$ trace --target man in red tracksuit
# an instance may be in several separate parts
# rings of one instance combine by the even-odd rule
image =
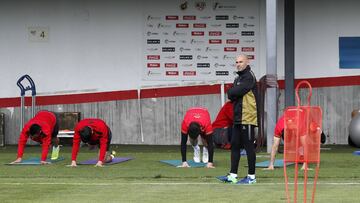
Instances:
[[[99,158],[97,164],[94,166],[103,166],[103,164],[112,161],[113,155],[109,151],[111,139],[112,137],[111,132],[109,128],[103,120],[94,118],[89,118],[81,120],[76,126],[73,140],[72,159],[71,166],[77,166],[76,160],[80,145],[81,141],[88,144],[90,146],[98,145],[100,149],[99,154]]]
[[[277,122],[274,131],[274,135],[272,148],[271,153],[270,160],[268,168],[263,169],[266,170],[274,170],[274,167],[275,157],[278,150],[279,144],[280,146],[281,139],[284,139],[284,130],[285,126],[284,115],[282,115]],[[326,137],[325,134],[321,131],[321,137],[320,141],[323,145],[326,141]],[[300,145],[305,145],[304,137],[303,137],[305,133],[303,133],[299,132],[301,133]],[[305,163],[304,163],[301,169],[304,170],[306,166]],[[303,146],[299,147],[302,148],[302,147]]]
[[[222,107],[219,112],[215,120],[212,124],[213,131],[219,128],[226,128],[227,132],[227,141],[229,142],[223,143],[221,144],[221,148],[225,149],[229,149],[231,148],[231,144],[230,143],[232,134],[233,118],[233,104],[230,102],[232,101],[227,101]],[[214,141],[215,143],[215,139],[214,137]]]
[[[13,163],[21,163],[23,155],[25,146],[29,136],[31,140],[38,142],[42,144],[42,149],[41,164],[46,164],[50,163],[46,161],[50,145],[53,144],[54,148],[56,148],[58,154],[59,146],[58,148],[59,140],[57,136],[59,129],[58,121],[56,116],[53,112],[45,111],[40,111],[29,121],[26,123],[21,132],[18,143],[18,148],[17,159]]]
[[[201,136],[203,145],[204,145],[203,150],[203,154],[202,161],[207,164],[206,167],[209,168],[214,168],[213,161],[213,152],[214,154],[213,145],[213,139],[212,141],[213,132],[211,124],[210,114],[206,108],[199,107],[195,107],[189,109],[186,113],[183,120],[181,127],[181,145],[182,165],[178,167],[189,167],[189,166],[186,160],[186,145],[189,134],[191,144],[194,149],[194,161],[198,163],[200,160],[200,148],[198,145],[198,139],[199,135]]]

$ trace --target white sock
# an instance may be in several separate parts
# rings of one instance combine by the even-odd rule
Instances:
[[[230,172],[230,176],[234,178],[237,178],[237,174],[231,173]]]
[[[195,145],[197,146],[191,146],[196,150],[200,150],[200,149],[199,145]]]
[[[252,175],[248,174],[248,177],[252,178],[250,179],[255,179],[255,174]]]

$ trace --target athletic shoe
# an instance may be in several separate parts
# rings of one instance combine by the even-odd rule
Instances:
[[[239,184],[252,184],[256,183],[256,178],[252,179],[248,176],[245,177],[238,182],[236,183]]]
[[[226,182],[236,184],[238,181],[237,177],[234,177],[229,174],[230,175],[226,176],[226,180],[223,181]]]
[[[200,148],[197,144],[194,148],[193,146],[194,152],[194,157],[193,158],[195,163],[200,163]]]
[[[202,161],[204,163],[208,163],[209,157],[208,153],[208,149],[204,146],[203,148],[203,152]]]
[[[57,147],[53,146],[52,151],[51,160],[56,160],[59,158],[59,154],[60,148],[58,145]]]
[[[113,160],[116,154],[116,151],[112,150],[110,155],[112,158]]]

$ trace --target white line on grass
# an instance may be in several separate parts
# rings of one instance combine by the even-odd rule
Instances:
[[[138,183],[126,182],[128,183],[123,182],[117,183],[74,183],[64,182],[60,183],[42,182],[29,183],[17,182],[9,182],[7,183],[0,183],[0,185],[74,185],[79,186],[77,185],[84,186],[106,186],[127,185],[215,185],[224,184],[222,183],[198,183],[182,182],[178,183],[166,182]],[[319,185],[360,185],[360,183],[358,182],[320,182],[316,184]],[[257,183],[254,185],[283,185],[286,183]],[[312,185],[314,183],[310,182],[309,181],[308,185]],[[301,183],[297,183],[300,185],[303,185],[302,181]],[[288,183],[291,184],[295,184],[293,183]]]

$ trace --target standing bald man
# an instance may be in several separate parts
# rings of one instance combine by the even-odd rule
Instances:
[[[226,182],[241,184],[252,184],[256,183],[255,170],[256,154],[255,156],[254,139],[255,135],[254,130],[258,123],[257,91],[257,84],[256,78],[249,65],[249,60],[247,55],[241,54],[236,59],[237,74],[232,87],[227,91],[228,98],[233,104],[233,134],[231,140],[231,169],[229,175],[223,180]],[[241,154],[240,152],[241,148],[245,148],[247,154],[248,166],[248,175],[244,178],[238,181],[237,173]]]

